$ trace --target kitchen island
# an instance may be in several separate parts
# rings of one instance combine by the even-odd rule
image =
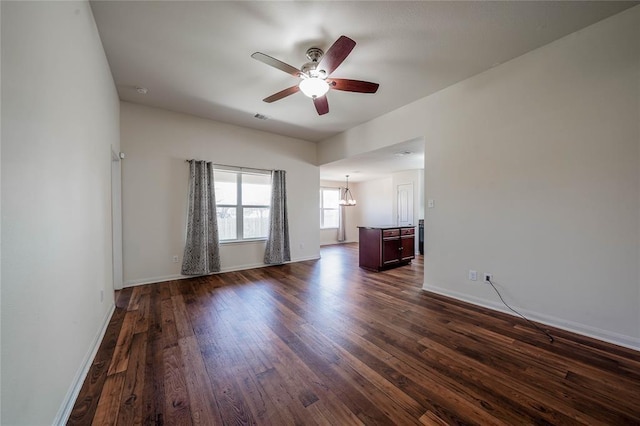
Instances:
[[[405,226],[389,225],[387,226],[359,226],[359,266],[365,269],[377,271],[408,264],[415,258],[415,226]]]

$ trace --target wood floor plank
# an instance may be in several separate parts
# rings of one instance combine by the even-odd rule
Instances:
[[[179,339],[179,345],[183,359],[187,389],[189,398],[192,420],[193,424],[200,425],[210,425],[223,424],[222,420],[217,413],[215,401],[213,397],[214,392],[211,383],[202,373],[205,369],[204,364],[197,340],[193,335]]]
[[[151,290],[144,286],[136,286],[138,287],[128,288],[131,293],[127,307],[127,311],[134,311],[139,309],[140,300],[143,294]]]
[[[92,425],[97,426],[115,425],[117,422],[118,416],[121,406],[121,398],[125,381],[125,372],[121,372],[108,376],[102,389],[96,411],[91,423]]]
[[[160,309],[161,319],[161,332],[164,348],[167,349],[178,345],[178,333],[175,321],[175,315],[173,301],[170,296],[161,301]]]
[[[148,339],[145,357],[145,379],[143,391],[143,400],[144,404],[143,413],[143,424],[148,425],[157,425],[159,426],[164,424],[164,402],[165,398],[164,387],[164,369],[163,354],[164,342],[162,336],[162,315],[161,311],[162,299],[162,286],[156,285],[151,288],[148,315]]]
[[[133,333],[135,334],[140,333],[147,332],[149,327],[149,320],[150,316],[149,312],[150,306],[150,290],[144,292],[140,294],[136,308],[137,313]]]
[[[283,415],[280,408],[266,389],[264,389],[257,379],[268,370],[265,370],[255,375],[244,366],[237,366],[233,373],[241,393],[249,408],[256,423],[278,425],[291,423],[291,421],[286,421],[288,415]]]
[[[176,330],[178,338],[181,339],[193,336],[193,328],[189,319],[189,315],[182,295],[177,295],[171,297],[173,308],[174,318],[176,326]]]
[[[164,374],[164,392],[165,396],[164,413],[165,422],[169,425],[178,424],[182,425],[191,423],[191,417],[190,399],[188,394],[184,367],[181,352],[177,344],[163,348]]]
[[[128,365],[135,323],[137,316],[134,311],[127,311],[124,317],[121,329],[119,334],[118,339],[113,355],[108,372],[108,376],[126,371]]]
[[[358,244],[322,247],[322,259],[141,286],[120,291],[115,299],[117,307],[67,424],[172,425],[176,424],[341,425],[410,424],[436,425],[463,424],[503,425],[554,424],[640,424],[640,352],[542,325],[554,335],[554,343],[522,319],[421,290],[424,277],[422,256],[417,256],[410,265],[378,273],[358,268]]]
[[[143,394],[145,379],[146,350],[148,339],[147,334],[135,334],[132,339],[131,346],[131,354],[126,373],[119,413],[118,414],[118,424],[127,425],[142,424]]]

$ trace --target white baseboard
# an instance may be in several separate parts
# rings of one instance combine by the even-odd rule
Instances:
[[[514,308],[531,320],[571,332],[600,340],[638,351],[640,351],[640,338],[624,335],[606,330],[540,313],[533,312],[519,307]],[[513,316],[517,316],[498,302],[477,298],[476,297],[423,283],[423,290],[429,291],[486,308],[505,313]]]
[[[96,335],[87,353],[84,358],[80,368],[76,374],[59,410],[52,424],[57,425],[66,425],[77,398],[101,343],[103,339],[112,316],[115,310],[115,303],[112,303],[111,307],[103,319],[102,327]]]
[[[318,254],[316,255],[310,256],[297,258],[291,261],[286,263],[292,263],[305,261],[318,260],[320,259],[320,255]]]
[[[332,245],[346,244],[353,243],[358,243],[358,241],[356,240],[345,240],[347,241],[338,242],[340,241],[325,242],[320,244],[320,247]]]
[[[129,287],[133,287],[141,285],[177,280],[189,278],[189,276],[179,274],[174,275],[170,275],[153,277],[133,280],[128,280],[124,282],[123,287],[125,288]]]
[[[132,287],[141,285],[157,283],[169,281],[185,279],[195,277],[181,274],[174,275],[162,276],[133,280],[125,281],[124,287]],[[225,268],[221,268],[220,273],[233,272],[237,271],[267,267],[272,265],[261,263],[250,264],[236,265],[232,267]],[[298,258],[285,263],[292,263],[320,259],[319,255]]]

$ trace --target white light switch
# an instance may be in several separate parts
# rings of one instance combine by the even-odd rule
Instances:
[[[428,202],[428,208],[434,208],[435,204],[435,201],[433,199],[429,199]]]

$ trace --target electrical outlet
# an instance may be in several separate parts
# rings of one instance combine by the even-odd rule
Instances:
[[[493,280],[493,275],[489,273],[484,273],[484,282],[492,282]]]
[[[473,270],[469,270],[468,277],[469,280],[473,281],[477,281],[477,271]]]
[[[178,263],[179,259],[180,258],[176,255],[175,254],[172,258],[172,260],[174,263]]]

